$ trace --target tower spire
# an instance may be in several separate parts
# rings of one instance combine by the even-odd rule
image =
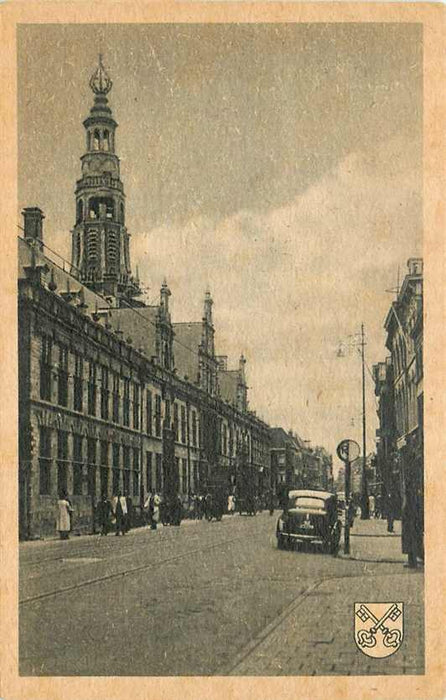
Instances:
[[[133,298],[141,293],[138,280],[133,277],[130,263],[129,234],[125,225],[125,199],[124,188],[120,175],[120,163],[115,151],[115,134],[118,124],[114,119],[107,98],[113,83],[104,66],[102,54],[100,52],[97,66],[88,83],[94,94],[94,103],[87,118],[83,122],[86,133],[86,150],[82,158],[82,176],[76,185],[76,222],[72,234],[72,272],[84,283],[99,293],[116,298],[119,306],[124,298],[126,303],[136,303]]]
[[[103,64],[102,57],[103,59],[102,53],[99,53],[98,60],[98,66],[93,74],[90,79],[89,83],[90,87],[95,94],[96,95],[105,95],[109,93],[112,87],[113,83],[106,70]]]

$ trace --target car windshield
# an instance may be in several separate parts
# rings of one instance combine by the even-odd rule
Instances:
[[[307,508],[323,510],[325,509],[325,504],[324,500],[315,497],[297,496],[289,499],[289,508]]]

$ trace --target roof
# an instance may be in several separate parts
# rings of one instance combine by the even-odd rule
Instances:
[[[175,335],[174,350],[175,364],[178,374],[181,378],[188,377],[190,381],[194,382],[198,380],[199,363],[198,365],[198,350],[202,340],[202,322],[186,322],[182,323],[172,323]]]
[[[135,309],[131,308],[114,308],[110,311],[108,321],[115,331],[119,329],[123,332],[123,338],[125,341],[129,335],[131,337],[133,346],[137,349],[141,349],[149,358],[156,355],[156,322],[159,306],[149,306]]]
[[[96,293],[84,285],[76,278],[46,255],[36,246],[34,250],[36,265],[46,265],[48,269],[48,273],[44,285],[47,289],[51,280],[56,284],[55,294],[62,295],[70,291],[75,297],[81,289],[83,291],[84,301],[87,306],[87,314],[91,315],[98,308],[108,308],[109,304],[104,297]],[[32,247],[22,238],[18,236],[18,276],[19,280],[26,279],[25,268],[31,266],[32,262]]]
[[[301,490],[295,490],[289,491],[288,498],[294,498],[302,496],[313,498],[327,499],[336,495],[336,494],[327,491],[309,490],[299,489]]]
[[[296,449],[306,450],[304,441],[295,433],[291,434],[286,431],[281,427],[275,427],[270,429],[272,440],[272,446],[278,448],[284,448],[287,444]]]
[[[237,403],[237,390],[240,379],[238,370],[219,370],[218,375],[219,379],[220,395],[222,399],[233,403]]]

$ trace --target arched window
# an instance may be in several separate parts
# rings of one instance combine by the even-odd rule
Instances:
[[[82,200],[78,200],[77,205],[77,220],[76,218],[77,223],[81,222],[83,219],[83,202]]]
[[[111,150],[109,148],[109,132],[108,130],[104,130],[103,135],[103,150],[107,151]]]
[[[93,141],[93,150],[99,150],[100,144],[100,137],[99,130],[96,129],[94,132]]]

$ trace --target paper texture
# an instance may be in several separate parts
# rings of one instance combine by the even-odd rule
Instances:
[[[129,3],[6,3],[1,7],[2,101],[2,436],[1,697],[8,699],[167,697],[437,698],[445,695],[445,586],[443,474],[444,452],[444,195],[445,189],[444,8],[434,4],[314,3]],[[390,442],[384,385],[395,391],[392,454],[383,454]],[[364,520],[364,444],[368,479],[367,505],[374,517]],[[417,512],[407,530],[404,508]],[[399,432],[402,405],[409,424]],[[356,507],[356,518],[345,541],[345,532]],[[401,464],[411,448],[410,470]],[[339,501],[332,508],[329,493],[336,491]],[[384,363],[392,356],[392,380]],[[401,394],[410,382],[408,405]]]

